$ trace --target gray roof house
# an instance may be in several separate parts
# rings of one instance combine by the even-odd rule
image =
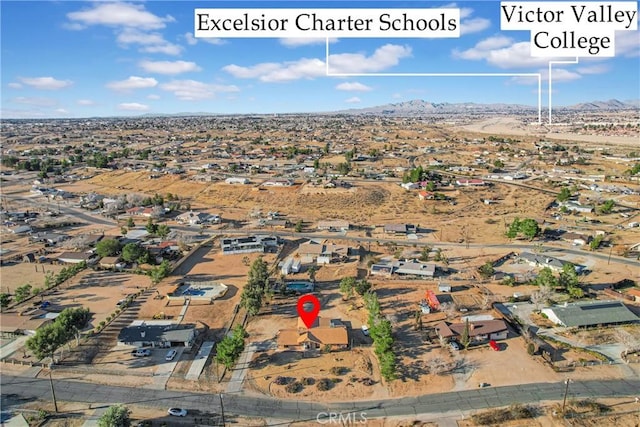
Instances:
[[[574,266],[576,273],[580,274],[584,270],[584,266],[578,265],[556,258],[547,255],[541,254],[537,254],[526,252],[524,252],[519,255],[520,259],[526,262],[532,266],[541,268],[548,267],[552,270],[557,271],[562,271],[564,265],[569,264],[575,265]]]
[[[389,276],[394,275],[398,275],[422,277],[434,277],[436,265],[432,263],[423,263],[416,260],[405,260],[403,261],[395,261],[388,263],[380,263],[372,265],[370,271],[371,275],[385,275]]]
[[[638,322],[639,318],[625,306],[622,302],[610,300],[608,301],[592,301],[572,303],[565,303],[564,305],[541,309],[547,315],[550,320],[559,325],[566,327],[584,327],[601,325],[631,323]]]
[[[135,322],[121,330],[118,336],[118,345],[131,345],[139,347],[149,346],[162,348],[176,346],[192,347],[196,335],[196,326],[193,324],[179,324],[163,322],[143,322]]]

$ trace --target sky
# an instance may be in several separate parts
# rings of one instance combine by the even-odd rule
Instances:
[[[224,114],[323,112],[368,107],[417,99],[440,103],[476,102],[538,105],[538,79],[524,76],[398,76],[393,74],[449,73],[506,74],[540,73],[542,80],[542,107],[548,103],[548,61],[562,58],[535,58],[530,56],[530,32],[500,29],[500,1],[445,2],[357,1],[292,2],[170,1],[121,2],[91,1],[0,1],[1,118],[46,118],[120,116],[198,112]],[[256,38],[194,38],[194,9],[203,7],[212,8],[264,9],[381,8],[460,8],[460,37],[448,38],[330,38],[330,73],[357,74],[349,77],[326,76],[326,39]],[[631,100],[640,98],[640,35],[638,31],[616,31],[614,58],[580,58],[576,64],[553,65],[553,107],[597,100]]]

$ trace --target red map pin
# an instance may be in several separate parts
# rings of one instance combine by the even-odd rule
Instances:
[[[298,299],[297,308],[298,313],[299,317],[303,320],[304,324],[309,328],[313,325],[317,317],[320,310],[320,302],[317,297],[311,294],[307,294],[302,296]],[[308,305],[312,305],[312,309],[308,310]]]

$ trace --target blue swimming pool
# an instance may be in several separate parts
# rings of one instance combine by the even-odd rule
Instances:
[[[313,292],[314,288],[314,284],[310,282],[292,282],[286,284],[286,288],[288,291],[305,292]]]

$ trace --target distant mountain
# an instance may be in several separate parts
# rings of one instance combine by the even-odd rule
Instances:
[[[378,106],[345,110],[334,112],[340,114],[369,115],[406,116],[433,114],[458,113],[507,113],[529,111],[533,111],[537,110],[537,106],[514,104],[497,103],[489,104],[481,104],[469,102],[463,103],[436,103],[418,99],[404,102],[386,104]],[[620,101],[614,99],[607,101],[596,101],[578,104],[566,107],[560,106],[555,106],[554,109],[588,110],[617,110],[636,109],[640,107],[640,100],[636,100]]]
[[[617,110],[636,109],[640,107],[640,100],[632,100],[620,101],[616,99],[613,99],[605,101],[594,101],[583,103],[581,103],[565,107],[565,108],[573,110]]]
[[[470,102],[466,103],[436,103],[423,100],[413,100],[404,102],[393,103],[377,106],[358,109],[353,109],[338,111],[335,113],[346,114],[381,115],[398,116],[407,116],[428,114],[451,113],[476,112],[511,112],[527,110],[536,110],[537,107],[526,105],[495,103],[497,104],[479,104]]]

